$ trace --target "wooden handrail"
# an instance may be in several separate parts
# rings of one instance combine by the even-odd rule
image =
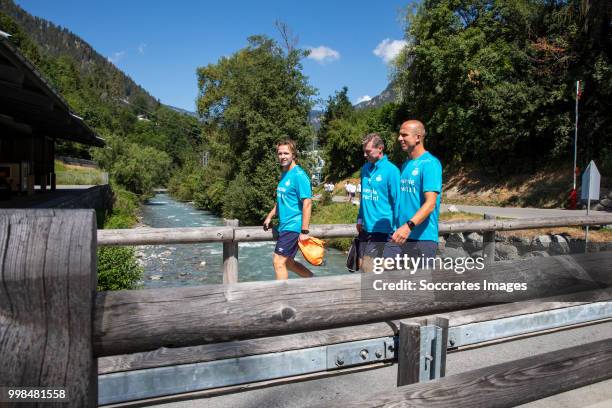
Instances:
[[[302,280],[252,282],[230,285],[214,285],[133,291],[103,292],[97,294],[95,309],[95,355],[102,356],[146,351],[162,347],[176,347],[252,338],[345,326],[466,308],[501,302],[513,302],[612,286],[612,253],[601,252],[587,255],[561,256],[495,263],[476,273],[457,274],[452,270],[419,270],[414,276],[408,271],[385,272],[385,278],[423,280],[430,282],[526,282],[527,290],[518,292],[458,291],[444,295],[430,291],[414,291],[396,296],[372,290],[371,281],[384,275],[365,274],[337,276]]]
[[[317,331],[276,336],[247,340],[208,344],[197,346],[159,349],[151,351],[103,357],[98,358],[98,374],[105,374],[166,366],[198,363],[231,358],[237,358],[268,353],[280,353],[293,350],[396,335],[401,320],[392,320],[383,322],[321,330]],[[612,288],[607,288],[557,296],[456,311],[443,313],[449,320],[449,326],[456,326],[549,311],[599,302],[612,302]],[[421,316],[416,319],[428,318],[434,316]]]
[[[191,228],[151,228],[98,230],[98,246],[123,245],[168,244],[208,242],[222,242],[233,241],[238,242],[271,241],[276,239],[276,233],[272,231],[265,231],[260,227],[195,227]],[[504,231],[571,226],[602,225],[612,224],[612,214],[590,216],[546,217],[523,219],[496,219],[469,221],[440,222],[439,227],[439,234],[466,232]],[[323,224],[310,226],[311,235],[321,238],[351,237],[356,235],[355,224]]]

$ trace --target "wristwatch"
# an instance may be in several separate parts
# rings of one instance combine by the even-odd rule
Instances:
[[[413,230],[414,229],[416,225],[415,224],[412,220],[409,220],[405,223],[409,226],[410,230]]]
[[[309,234],[309,230],[307,229],[302,229],[301,232],[303,234]]]

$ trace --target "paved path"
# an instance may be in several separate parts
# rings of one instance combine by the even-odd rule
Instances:
[[[533,208],[500,207],[486,206],[453,205],[457,210],[470,213],[481,214],[489,214],[502,217],[511,218],[526,218],[549,217],[561,217],[586,216],[586,210],[545,209]],[[609,215],[609,212],[592,210],[589,214],[592,215]],[[448,208],[451,204],[441,204],[441,212],[448,212]]]
[[[441,206],[441,212],[448,212],[449,206],[454,206],[459,211],[477,214],[489,214],[502,217],[511,218],[526,218],[549,217],[566,217],[586,215],[586,210],[545,209],[533,208],[504,207],[484,206],[480,206],[453,204],[443,204]],[[333,202],[347,202],[346,197],[338,196],[333,196]],[[591,210],[590,215],[603,215],[610,214],[609,212]]]
[[[193,408],[197,407],[214,408],[259,408],[304,407],[331,401],[344,400],[349,401],[365,397],[377,393],[394,390],[396,386],[397,365],[380,369],[347,375],[278,386],[211,398],[156,405],[165,408]],[[538,354],[611,338],[612,334],[612,321],[601,324],[548,334],[480,348],[449,354],[447,360],[447,376]],[[524,405],[529,408],[564,407],[579,407],[600,408],[612,406],[612,380],[608,380]]]

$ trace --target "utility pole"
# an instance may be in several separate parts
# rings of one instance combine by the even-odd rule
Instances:
[[[579,108],[579,101],[581,94],[581,82],[579,79],[576,83],[575,108],[575,126],[574,149],[573,174],[573,186],[572,191],[570,195],[570,208],[575,210],[577,199],[576,187],[577,169],[577,152],[578,130]]]

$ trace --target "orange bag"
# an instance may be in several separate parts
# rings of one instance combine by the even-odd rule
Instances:
[[[301,251],[304,258],[311,264],[315,266],[318,266],[322,264],[324,259],[324,247],[325,241],[314,237],[308,237],[310,238],[302,242],[303,241],[298,241],[298,245]]]

